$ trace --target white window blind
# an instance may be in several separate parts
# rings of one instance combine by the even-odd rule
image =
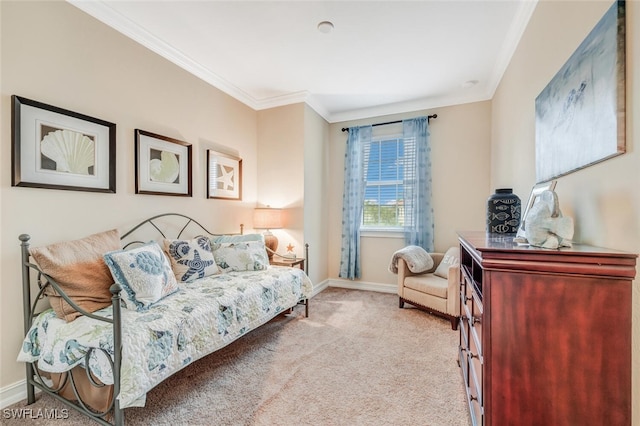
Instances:
[[[408,182],[415,178],[415,162],[416,148],[414,139],[405,139],[400,136],[389,136],[381,138],[376,138],[364,146],[364,171],[366,184],[362,226],[369,229],[382,228],[402,228],[405,224],[405,200]]]

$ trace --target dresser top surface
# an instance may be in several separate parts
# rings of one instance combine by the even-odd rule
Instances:
[[[636,254],[615,250],[574,243],[572,248],[548,249],[526,245],[520,245],[514,241],[515,235],[503,234],[493,234],[480,231],[465,231],[458,233],[461,244],[470,255],[486,270],[513,270],[547,272],[559,272],[573,274],[582,274],[613,277],[634,278],[636,274]]]
[[[571,256],[608,256],[632,258],[636,258],[637,254],[611,249],[581,244],[574,243],[572,247],[564,247],[557,249],[548,249],[526,245],[519,244],[514,241],[515,235],[511,234],[497,234],[487,233],[483,231],[459,231],[458,234],[461,240],[465,241],[469,246],[479,252],[484,256],[489,255],[498,255],[501,253],[520,254],[524,255],[529,254],[533,255],[538,254],[545,255],[552,254]]]

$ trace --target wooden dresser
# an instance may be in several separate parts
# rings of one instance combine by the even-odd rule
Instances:
[[[548,250],[514,244],[512,236],[479,232],[460,232],[459,237],[461,270],[460,291],[461,305],[459,362],[466,390],[473,425],[631,425],[631,337],[632,281],[635,276],[637,255],[623,252],[581,245],[568,249]]]

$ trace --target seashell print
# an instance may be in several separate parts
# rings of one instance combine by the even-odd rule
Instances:
[[[95,142],[89,137],[81,133],[65,129],[48,133],[41,141],[41,153],[52,160],[56,163],[56,171],[87,175],[94,174],[89,171],[95,164]]]
[[[179,176],[180,170],[180,164],[176,155],[167,151],[161,151],[161,159],[153,158],[149,163],[149,175],[152,182],[174,183]]]
[[[171,256],[175,259],[180,259],[188,254],[191,248],[188,242],[182,241],[175,241],[169,244],[169,252]]]

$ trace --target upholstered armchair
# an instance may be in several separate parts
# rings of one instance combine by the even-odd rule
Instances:
[[[398,282],[399,308],[403,308],[406,302],[430,313],[450,320],[452,329],[457,330],[460,308],[459,283],[459,247],[452,247],[445,253],[429,253],[434,262],[433,268],[419,274],[411,272],[403,259],[398,259],[397,266],[398,271],[397,276]]]

